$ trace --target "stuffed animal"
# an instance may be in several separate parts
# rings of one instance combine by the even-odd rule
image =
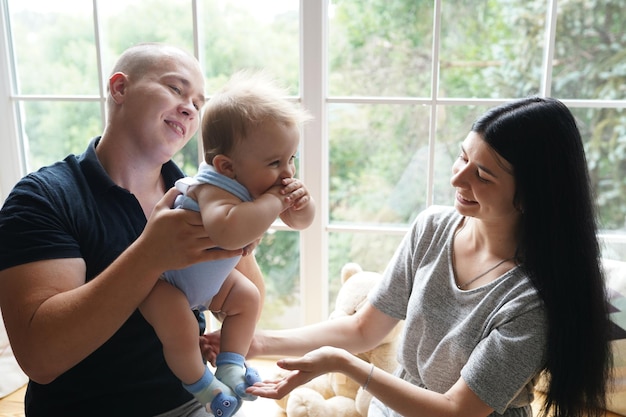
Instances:
[[[372,396],[361,388],[359,384],[341,374],[333,374],[323,375],[292,391],[290,395],[276,402],[283,409],[288,417],[366,417]],[[365,302],[369,292],[381,278],[380,274],[373,272],[363,271],[359,265],[354,263],[347,263],[342,269],[341,273],[342,285],[337,296],[334,310],[328,319],[354,314]],[[397,365],[396,358],[397,342],[401,328],[400,322],[378,346],[371,350],[357,355],[360,358],[388,372],[392,372]]]

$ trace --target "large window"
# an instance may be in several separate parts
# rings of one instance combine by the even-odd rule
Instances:
[[[262,327],[282,327],[325,319],[340,283],[340,269],[347,262],[358,262],[364,269],[382,271],[416,213],[432,204],[451,204],[453,191],[449,184],[451,165],[474,118],[492,105],[531,94],[558,97],[573,109],[582,131],[599,212],[605,257],[626,259],[626,0],[485,0],[91,0],[0,0],[2,25],[0,40],[0,198],[4,198],[21,175],[73,153],[81,153],[90,139],[103,130],[106,79],[116,57],[129,45],[144,41],[166,42],[185,48],[199,57],[207,82],[207,96],[239,68],[264,68],[289,88],[293,99],[303,104],[316,118],[304,128],[298,170],[319,204],[315,224],[299,234],[278,225],[269,232],[256,253],[267,281],[268,295]],[[198,143],[195,139],[175,159],[192,175],[198,161]]]

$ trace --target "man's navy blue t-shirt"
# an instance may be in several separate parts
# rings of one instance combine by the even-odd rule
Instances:
[[[70,155],[62,161],[24,177],[13,189],[0,212],[0,270],[35,261],[65,258],[82,258],[86,265],[86,280],[91,280],[112,263],[142,232],[147,221],[140,205],[135,197],[126,190],[114,184],[97,159],[95,151],[99,138],[94,138],[83,155]],[[137,309],[118,331],[92,354],[52,382],[44,385],[29,381],[25,402],[26,413],[30,417],[45,416],[151,416],[177,407],[193,398],[169,369],[164,359],[161,344],[152,328]],[[163,165],[162,174],[166,187],[170,187],[183,175],[180,169],[171,161]]]

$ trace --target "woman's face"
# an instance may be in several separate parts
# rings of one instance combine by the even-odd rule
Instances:
[[[477,218],[485,221],[518,220],[519,212],[514,205],[513,200],[515,193],[515,182],[512,166],[503,158],[498,155],[483,139],[480,134],[471,131],[462,143],[460,154],[452,168],[451,185],[456,189],[455,198],[455,207],[460,214]]]

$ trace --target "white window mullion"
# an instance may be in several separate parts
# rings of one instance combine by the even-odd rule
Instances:
[[[194,54],[200,63],[200,64],[204,73],[205,70],[204,65],[205,61],[205,47],[204,28],[201,17],[204,13],[202,5],[203,4],[202,0],[192,0],[192,4],[193,34]],[[202,135],[202,129],[200,128],[197,133],[197,141],[198,163],[204,162],[204,155]]]
[[[557,0],[549,0],[546,15],[546,26],[544,52],[541,83],[540,90],[541,88],[540,94],[545,97],[549,97],[551,95],[552,73],[555,44],[557,20]]]
[[[107,112],[106,105],[108,74],[105,72],[103,56],[103,48],[105,32],[101,30],[102,25],[100,18],[101,14],[99,13],[98,0],[92,0],[94,28],[94,35],[96,55],[98,75],[99,85],[100,102],[101,124],[103,130],[106,123]]]
[[[431,76],[431,94],[429,130],[429,148],[428,165],[426,191],[427,189],[426,204],[429,206],[433,204],[434,196],[434,179],[435,151],[437,124],[439,81],[439,63],[441,24],[441,0],[434,0],[433,31],[432,57]]]
[[[326,226],[328,221],[328,164],[326,116],[327,76],[327,50],[326,46],[327,32],[328,0],[300,0],[301,42],[301,76],[300,80],[302,104],[315,118],[304,126],[300,167],[300,175],[316,202],[316,216],[312,225],[300,233],[300,280],[302,317],[300,321],[306,324],[322,321],[328,317],[328,255]]]
[[[17,108],[18,103],[15,101],[13,87],[13,65],[12,52],[9,29],[8,8],[6,0],[0,0],[0,18],[2,22],[0,29],[0,98],[0,116],[2,137],[0,157],[0,202],[3,202],[14,185],[22,176],[25,171],[25,159],[23,147],[21,143],[19,132],[21,128]]]

